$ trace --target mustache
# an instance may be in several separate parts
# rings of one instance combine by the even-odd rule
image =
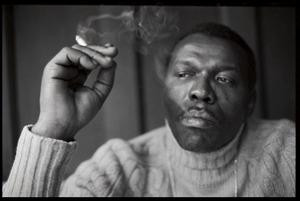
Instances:
[[[212,112],[206,109],[197,107],[198,106],[192,106],[188,108],[187,111],[183,111],[179,113],[178,118],[178,120],[181,120],[187,118],[194,118],[203,119],[209,121],[213,123],[218,123],[219,121],[215,114]]]

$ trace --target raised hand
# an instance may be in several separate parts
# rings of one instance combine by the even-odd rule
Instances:
[[[61,50],[46,66],[43,73],[40,98],[40,113],[38,121],[32,128],[33,133],[47,137],[69,141],[74,139],[75,134],[93,118],[99,110],[110,92],[113,85],[116,65],[113,59],[118,53],[117,48],[108,44],[103,46],[85,46],[75,45],[71,47],[66,47]],[[83,85],[90,72],[96,69],[100,69],[97,78],[92,88]]]

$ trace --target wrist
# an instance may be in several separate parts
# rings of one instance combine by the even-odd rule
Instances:
[[[37,123],[32,126],[31,128],[31,132],[37,135],[39,135],[43,137],[51,138],[65,141],[70,142],[68,141],[72,141],[75,139],[72,137],[68,137],[70,136],[67,131],[67,129],[64,129],[62,126],[58,125],[54,125],[37,122]]]

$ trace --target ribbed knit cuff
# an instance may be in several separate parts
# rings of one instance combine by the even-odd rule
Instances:
[[[33,133],[30,130],[31,125],[24,127],[18,142],[15,160],[8,179],[3,188],[3,197],[11,196],[16,197],[31,197],[41,196],[45,197],[58,196],[61,182],[63,174],[72,154],[76,150],[77,144],[75,141],[69,142],[40,136]]]

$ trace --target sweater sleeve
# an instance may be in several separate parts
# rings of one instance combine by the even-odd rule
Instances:
[[[50,138],[46,138],[35,134],[30,131],[30,126],[25,126],[19,138],[15,159],[8,179],[3,186],[2,191],[3,197],[47,197],[58,196],[61,182],[63,174],[72,154],[75,150],[78,142],[67,142]]]

